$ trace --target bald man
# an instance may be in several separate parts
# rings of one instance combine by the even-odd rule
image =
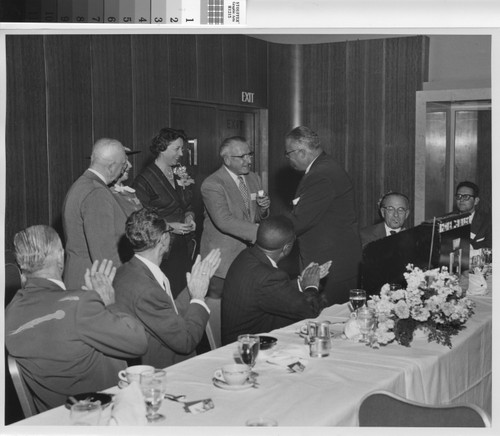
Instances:
[[[312,264],[307,266],[297,280],[291,280],[286,272],[277,267],[278,262],[290,254],[295,240],[293,222],[285,216],[272,216],[261,223],[258,229],[255,246],[244,249],[236,258],[228,270],[222,295],[221,320],[222,345],[234,342],[240,334],[253,333],[263,333],[286,326],[302,319],[317,317],[326,304],[326,300],[318,289],[320,279],[327,275],[331,262],[322,265]]]
[[[119,241],[124,235],[125,229],[126,215],[108,186],[120,177],[127,167],[127,157],[123,146],[117,139],[101,138],[93,145],[90,167],[76,180],[67,193],[63,206],[63,226],[66,242],[66,256],[64,276],[64,283],[71,289],[77,289],[84,285],[83,279],[86,269],[91,267],[94,261],[111,260],[115,266],[119,267],[122,263],[118,253]]]

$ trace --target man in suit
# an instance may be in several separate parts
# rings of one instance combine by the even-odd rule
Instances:
[[[479,192],[479,188],[475,183],[468,181],[463,181],[457,185],[455,197],[456,207],[459,213],[470,213],[471,225],[471,244],[473,249],[488,248],[492,248],[492,222],[491,215],[478,207],[480,202]]]
[[[148,342],[148,348],[142,359],[142,363],[160,368],[166,367],[191,357],[203,334],[209,317],[209,310],[204,301],[210,280],[220,263],[220,253],[218,249],[213,250],[201,261],[199,255],[187,277],[187,287],[173,300],[169,280],[161,271],[160,266],[163,256],[168,253],[170,242],[170,234],[172,230],[154,208],[146,207],[131,214],[126,223],[126,234],[135,252],[134,257],[119,268],[113,283],[116,290],[116,304],[119,309],[136,317],[145,326]]]
[[[328,276],[324,285],[324,292],[330,304],[348,302],[350,288],[357,288],[359,263],[361,259],[361,247],[354,203],[353,187],[347,174],[341,166],[322,150],[318,135],[307,127],[301,126],[294,129],[286,136],[285,155],[293,169],[304,172],[296,192],[291,215],[298,241],[301,269],[311,262],[322,263],[331,260],[333,265],[332,271]]]
[[[292,281],[286,272],[278,268],[277,263],[290,254],[295,238],[292,221],[284,216],[275,216],[267,219],[259,226],[255,246],[244,249],[236,258],[230,267],[225,280],[222,298],[222,343],[227,344],[237,340],[238,335],[249,333],[264,333],[306,318],[315,318],[326,305],[326,301],[319,291],[319,280],[328,273],[331,261],[324,265],[311,264],[306,267],[298,279]]]
[[[405,229],[404,224],[410,213],[409,200],[407,196],[398,192],[389,192],[382,197],[378,202],[379,212],[384,221],[364,228],[360,230],[360,235],[363,248],[370,242],[396,234]]]
[[[101,138],[93,145],[90,167],[73,183],[66,196],[63,206],[63,225],[66,242],[66,260],[64,280],[69,288],[80,288],[83,284],[83,277],[86,269],[90,267],[95,260],[109,259],[117,266],[121,265],[118,249],[120,239],[124,233],[126,217],[125,213],[116,200],[108,185],[115,181],[127,167],[128,162],[124,147],[117,139]]]
[[[96,262],[85,272],[85,289],[67,290],[62,280],[64,264],[64,251],[59,237],[53,228],[37,224],[15,234],[14,241],[16,259],[27,281],[24,287],[18,291],[6,309],[5,318],[5,343],[9,353],[16,359],[26,383],[33,395],[35,406],[39,412],[64,404],[68,396],[88,392],[97,392],[115,385],[118,372],[126,368],[125,359],[142,355],[146,351],[147,341],[144,329],[136,319],[113,308],[114,292],[111,284],[116,271],[111,262],[104,260],[100,263]]]
[[[220,299],[222,294],[225,276],[229,267],[237,255],[249,245],[254,243],[259,222],[269,215],[270,199],[263,191],[259,176],[250,170],[253,154],[244,137],[237,136],[224,139],[220,147],[219,152],[224,164],[215,172],[205,179],[201,187],[201,192],[205,208],[205,215],[200,247],[200,253],[204,255],[214,248],[221,248],[221,263],[210,284],[207,302],[213,313],[210,322],[216,344],[219,345]]]

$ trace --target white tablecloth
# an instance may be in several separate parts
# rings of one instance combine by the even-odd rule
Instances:
[[[241,391],[228,391],[216,387],[211,383],[214,370],[235,360],[236,345],[232,344],[167,368],[169,393],[186,395],[188,401],[212,398],[215,408],[204,413],[194,415],[185,412],[182,404],[165,399],[160,410],[168,419],[157,425],[178,426],[243,426],[249,417],[268,416],[278,421],[279,426],[356,426],[360,399],[373,390],[385,389],[413,400],[430,404],[469,402],[479,405],[491,414],[492,328],[491,297],[475,297],[476,306],[475,313],[467,323],[467,328],[452,339],[453,349],[434,343],[427,343],[427,339],[415,339],[409,349],[395,343],[373,350],[363,344],[339,338],[332,339],[332,351],[328,357],[316,359],[309,358],[307,346],[297,332],[302,322],[271,332],[278,340],[277,349],[308,359],[304,373],[290,373],[281,366],[269,364],[261,356],[254,369],[258,374],[259,387]],[[69,425],[69,412],[63,406],[19,422],[15,425]],[[324,310],[318,319],[334,322],[345,320],[349,314],[346,305],[336,305]],[[118,391],[117,386],[110,391]]]

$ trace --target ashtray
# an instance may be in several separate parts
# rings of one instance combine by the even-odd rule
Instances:
[[[100,401],[103,409],[111,403],[112,399],[112,395],[103,393],[90,392],[92,393],[88,393],[76,394],[71,397],[68,397],[65,403],[65,407],[69,410],[74,402],[69,398],[72,398],[78,402],[93,402]]]
[[[267,350],[271,348],[277,343],[277,339],[274,337],[262,335],[259,336],[260,340],[260,350]]]

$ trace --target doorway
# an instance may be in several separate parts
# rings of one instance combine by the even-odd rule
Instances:
[[[474,182],[479,185],[482,208],[487,210],[491,208],[492,181],[491,164],[491,89],[472,89],[470,90],[423,91],[417,92],[416,130],[415,193],[414,221],[416,225],[435,216],[442,216],[453,209],[455,187],[460,181],[467,180]]]
[[[253,108],[177,99],[171,99],[171,127],[184,130],[189,140],[182,158],[181,163],[187,167],[188,172],[194,179],[192,204],[196,215],[197,230],[196,234],[198,242],[201,236],[203,221],[203,212],[204,208],[200,190],[201,185],[206,177],[218,169],[223,164],[219,156],[219,147],[223,139],[232,136],[241,136],[245,137],[254,153],[253,170],[261,176],[263,186],[267,191],[268,177],[268,144],[267,109]]]

